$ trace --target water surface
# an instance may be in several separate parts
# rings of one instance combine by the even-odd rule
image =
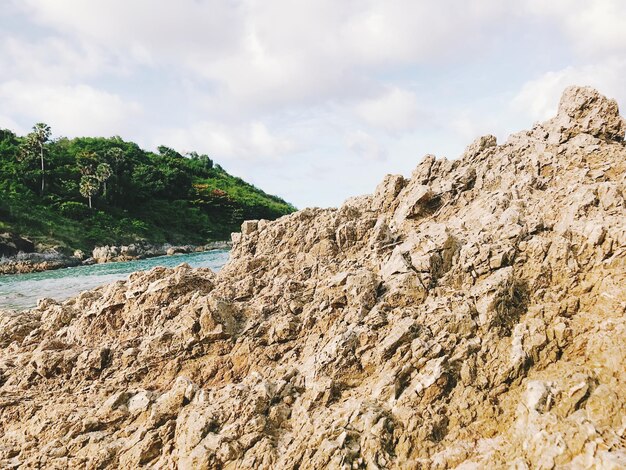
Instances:
[[[100,264],[67,268],[36,273],[12,275],[0,275],[0,308],[23,309],[34,307],[38,299],[46,297],[61,301],[76,295],[82,291],[88,290],[118,280],[127,278],[129,274],[136,271],[147,270],[156,266],[174,267],[182,263],[187,263],[193,267],[208,267],[217,271],[228,261],[229,251],[225,250],[214,250],[205,252],[158,257],[134,261]]]

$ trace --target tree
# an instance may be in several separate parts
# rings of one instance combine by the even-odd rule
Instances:
[[[182,155],[175,150],[169,147],[162,145],[157,147],[158,153],[162,156],[173,158],[182,158]]]
[[[121,165],[124,161],[125,156],[124,152],[121,148],[117,147],[112,147],[106,151],[105,156],[109,163],[113,165],[113,167],[117,170]]]
[[[101,163],[97,166],[95,175],[99,182],[103,184],[103,189],[104,187],[103,193],[105,197],[107,193],[107,189],[106,182],[113,174],[111,166],[107,163]]]
[[[41,166],[41,195],[43,195],[45,190],[45,155],[47,151],[45,144],[50,141],[51,127],[44,123],[36,123],[33,127],[33,131],[27,135],[24,143],[21,148],[22,155],[26,158],[39,158]]]
[[[97,194],[100,186],[100,181],[95,176],[91,175],[82,175],[80,182],[80,192],[82,196],[88,199],[89,203],[89,207],[92,208],[92,197]]]
[[[208,155],[204,154],[201,155],[194,151],[191,152],[186,155],[193,161],[191,162],[197,163],[206,170],[209,170],[213,168],[214,162]]]
[[[81,151],[76,157],[78,167],[82,175],[95,175],[100,158],[95,152],[87,151]]]

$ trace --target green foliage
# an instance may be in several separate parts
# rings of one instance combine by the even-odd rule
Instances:
[[[25,137],[20,147],[20,159],[29,169],[33,166],[33,162],[38,162],[40,170],[35,173],[40,179],[40,194],[43,195],[45,188],[45,164],[48,154],[48,149],[46,144],[50,141],[51,129],[46,123],[38,123],[33,126],[33,131]]]
[[[106,182],[112,175],[112,171],[111,166],[107,163],[101,163],[97,166],[96,170],[95,175],[98,180],[102,183]]]
[[[73,201],[68,201],[60,204],[59,207],[59,213],[63,216],[75,220],[82,220],[89,216],[91,211],[88,206],[82,203]]]
[[[84,197],[88,199],[90,209],[92,206],[92,199],[98,192],[100,188],[100,182],[97,177],[89,174],[86,174],[81,177],[79,188],[80,194]]]
[[[38,124],[27,137],[19,137],[9,130],[0,129],[0,229],[15,231],[38,242],[70,248],[91,249],[94,245],[128,243],[141,240],[153,242],[196,243],[228,238],[230,233],[237,230],[243,220],[259,218],[274,219],[295,210],[293,206],[229,174],[206,155],[192,152],[184,156],[169,147],[160,146],[157,153],[142,150],[137,144],[125,141],[119,137],[103,138],[61,138],[51,141],[48,126]],[[85,205],[85,199],[91,199],[94,210]],[[41,189],[45,177],[45,192]]]

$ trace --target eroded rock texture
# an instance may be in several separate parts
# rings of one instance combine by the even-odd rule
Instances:
[[[0,467],[90,468],[305,469],[334,468],[621,468],[626,466],[626,153],[623,122],[616,104],[588,88],[567,89],[556,117],[499,145],[491,135],[476,140],[459,160],[441,160],[428,155],[409,178],[388,175],[372,195],[352,199],[336,210],[307,209],[272,222],[246,222],[234,239],[232,259],[219,274],[183,266],[133,274],[127,282],[117,282],[61,304],[46,300],[28,313],[0,313]]]

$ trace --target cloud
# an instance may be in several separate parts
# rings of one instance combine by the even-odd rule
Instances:
[[[114,71],[102,53],[91,46],[77,45],[55,36],[49,36],[32,41],[6,35],[0,38],[0,79],[10,80],[17,78],[27,79],[31,82],[40,81],[47,83],[61,83],[78,78],[94,77],[106,70],[110,72]]]
[[[50,124],[55,135],[79,136],[84,135],[120,135],[128,132],[135,120],[141,116],[142,110],[138,103],[125,101],[120,96],[84,85],[68,86],[47,86],[19,81],[11,81],[0,84],[0,108],[12,115],[27,119],[33,123],[42,121]]]
[[[106,50],[108,55],[123,62],[163,68],[178,67],[209,83],[214,104],[225,107],[273,109],[297,105],[306,106],[323,101],[345,100],[351,95],[357,101],[380,87],[366,72],[461,56],[469,50],[479,47],[486,37],[484,26],[508,13],[504,1],[482,0],[478,2],[389,0],[385,2],[349,0],[338,2],[331,0],[305,1],[279,0],[227,2],[216,0],[182,0],[176,3],[145,0],[93,0],[86,2],[71,0],[12,0],[40,24],[92,48]]]
[[[529,11],[537,16],[548,18],[556,23],[564,32],[579,51],[590,56],[605,56],[626,52],[626,3],[622,0],[552,0],[548,1],[540,0],[530,0],[527,5]]]
[[[163,60],[171,61],[203,51],[206,58],[232,52],[229,46],[237,43],[240,37],[240,12],[236,2],[225,2],[217,0],[180,0],[176,2],[154,2],[150,0],[95,0],[87,2],[72,0],[14,0],[32,19],[59,32],[108,49],[119,54],[128,55],[139,63],[152,64]]]
[[[394,132],[410,130],[418,125],[419,118],[424,118],[423,112],[420,112],[417,96],[413,92],[396,87],[393,87],[386,90],[381,95],[371,99],[367,99],[356,104],[355,109],[356,114],[372,126]]]
[[[382,161],[386,160],[387,156],[385,149],[382,146],[373,136],[363,131],[360,130],[352,132],[346,136],[346,145],[355,155],[366,160],[377,161]]]
[[[288,138],[274,134],[261,122],[251,122],[237,127],[229,126],[214,122],[203,121],[186,128],[166,129],[160,133],[161,142],[153,142],[154,146],[165,143],[178,149],[183,152],[195,150],[228,159],[239,158],[250,160],[271,160],[278,159],[287,154],[296,151],[296,147],[293,141]]]
[[[579,66],[570,66],[560,70],[547,72],[536,78],[525,83],[512,101],[512,106],[515,111],[523,113],[534,120],[545,120],[555,115],[557,110],[560,97],[566,87],[572,85],[588,85],[594,87],[607,96],[617,99],[619,103],[626,104],[626,91],[624,87],[624,76],[626,76],[626,58]]]
[[[2,115],[0,115],[0,129],[8,129],[18,134],[19,135],[23,135],[27,133],[27,129],[22,127],[10,117]]]
[[[458,56],[482,43],[483,35],[483,26],[510,13],[507,7],[512,2],[504,1],[483,0],[476,2],[459,2],[452,0],[444,0],[436,2],[419,1],[389,0],[382,2],[368,2],[368,7],[353,9],[358,13],[350,16],[344,27],[342,36],[350,53],[367,65],[391,65],[395,63],[423,63],[450,55]],[[466,41],[469,36],[474,40]]]

